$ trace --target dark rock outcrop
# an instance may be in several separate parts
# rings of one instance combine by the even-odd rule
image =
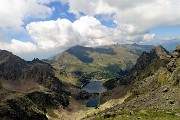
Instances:
[[[161,46],[157,46],[152,49],[149,53],[147,52],[143,52],[138,59],[136,64],[134,66],[130,71],[126,78],[120,81],[120,84],[127,85],[135,81],[132,80],[135,80],[138,75],[141,74],[141,73],[145,68],[153,62],[159,59],[163,59],[167,58],[167,57],[169,54],[169,52],[160,45]],[[164,62],[160,62],[159,60],[159,65],[156,66],[158,66],[164,64]],[[148,75],[149,74],[150,74],[154,71],[149,71]]]
[[[35,104],[30,100],[25,97],[23,98],[19,98],[7,100],[5,104],[4,102],[4,105],[0,105],[0,119],[5,120],[48,120],[48,119],[45,114],[45,112],[40,110],[36,104]]]
[[[160,46],[156,47],[149,53],[143,53],[138,60],[136,64],[132,69],[130,73],[121,81],[120,80],[120,85],[126,85],[127,96],[130,92],[132,95],[125,100],[123,104],[120,104],[113,107],[105,110],[99,113],[99,118],[107,117],[107,115],[109,119],[124,118],[121,116],[129,116],[130,119],[136,118],[141,119],[150,119],[148,118],[157,119],[165,119],[163,118],[172,119],[178,119],[178,116],[174,115],[179,113],[180,103],[180,93],[179,95],[180,87],[180,56],[178,55],[180,52],[180,44],[176,50],[169,54],[169,53]],[[116,91],[119,86],[112,90],[112,94]],[[173,113],[169,117],[168,113]],[[142,115],[148,117],[138,117]],[[176,52],[176,55],[171,53]],[[116,93],[117,95],[122,94],[120,93]],[[110,116],[114,114],[116,116]]]
[[[68,100],[64,94],[53,93],[43,92],[33,92],[28,94],[27,93],[27,97],[31,100],[36,104],[39,106],[40,106],[44,109],[49,108],[57,108],[62,105],[62,106],[67,107],[69,105],[69,101]]]
[[[39,60],[40,59],[34,59],[33,61],[27,62],[17,56],[16,56],[9,52],[5,51],[1,51],[0,54],[1,63],[0,64],[0,78],[4,79],[5,80],[12,80],[10,81],[20,80],[24,81],[25,80],[33,80],[38,83],[54,91],[60,92],[62,91],[62,87],[63,85],[58,78],[55,77],[52,66],[49,64]],[[7,57],[3,58],[4,56],[9,56]]]
[[[171,55],[173,58],[177,58],[180,57],[180,45],[178,46],[177,46],[176,50],[174,50],[171,54]]]
[[[85,91],[83,91],[79,92],[79,93],[76,97],[77,100],[88,100],[91,96],[92,94],[89,93]]]
[[[0,54],[1,63],[0,64],[0,77],[7,80],[12,80],[19,79],[23,74],[23,70],[26,66],[27,68],[26,62],[22,59],[17,56],[16,56],[9,52],[5,51],[1,51]]]
[[[63,84],[59,79],[55,77],[53,67],[49,64],[42,61],[38,59],[34,59],[33,61],[26,61],[17,56],[16,56],[11,53],[7,51],[1,51],[0,49],[0,77],[1,89],[5,91],[3,93],[2,91],[3,97],[2,101],[0,98],[0,119],[2,119],[7,120],[5,119],[14,120],[47,120],[46,113],[48,108],[57,108],[61,106],[66,107],[70,104],[67,96],[70,94],[63,89],[64,85]],[[13,85],[17,87],[19,86],[20,93],[17,88],[13,93],[13,87],[9,90],[5,87],[7,86],[13,86]],[[21,87],[29,87],[30,85],[30,91],[26,91],[26,89],[21,89]],[[33,85],[41,86],[41,88],[37,89]],[[25,83],[31,83],[27,86],[23,86],[24,84]],[[12,91],[10,94],[10,92],[6,94],[6,91]],[[3,84],[3,83],[7,84],[4,87]],[[14,84],[12,85],[7,85],[8,84]]]
[[[169,53],[165,48],[162,48],[164,47],[160,45],[155,47],[151,50],[151,52],[150,53],[155,55],[161,59],[162,59],[166,58]]]

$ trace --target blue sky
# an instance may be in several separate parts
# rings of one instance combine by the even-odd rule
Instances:
[[[29,60],[35,58],[33,57],[46,58],[52,56],[65,50],[75,45],[93,46],[99,46],[117,43],[127,43],[150,44],[168,43],[171,42],[179,44],[180,42],[180,15],[178,11],[180,11],[180,1],[176,0],[152,0],[147,2],[147,0],[115,0],[111,1],[107,0],[42,0],[17,0],[15,1],[8,0],[4,1],[1,1],[0,8],[0,48],[10,51],[17,55]]]
[[[72,22],[76,20],[76,18],[75,14],[71,13],[68,12],[69,8],[69,5],[67,4],[63,4],[60,2],[54,2],[48,5],[50,7],[54,7],[55,9],[55,11],[53,13],[47,20],[57,20],[55,19],[62,18],[60,19],[64,18],[70,20]]]
[[[158,27],[157,27],[150,29],[150,32],[153,34],[157,34],[155,35],[159,38],[157,39],[171,38],[175,38],[180,36],[180,26],[160,26]]]

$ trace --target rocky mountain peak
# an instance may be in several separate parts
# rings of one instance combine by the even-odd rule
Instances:
[[[130,82],[137,77],[138,74],[142,72],[141,71],[145,69],[157,56],[153,54],[147,52],[143,52],[137,61],[137,62],[134,66],[129,73],[129,76],[126,78],[129,79],[124,81],[129,81],[128,84]]]
[[[171,57],[176,58],[180,57],[180,45],[178,45],[175,50],[171,53]]]
[[[24,60],[17,56],[12,54],[11,52],[4,50],[0,50],[0,60],[1,62],[0,63],[4,62],[8,63],[6,62],[15,62],[13,63],[17,62],[21,62],[21,64],[25,64],[25,60]]]
[[[0,50],[0,56],[3,56],[8,54],[12,54],[12,53],[5,50]]]
[[[4,50],[0,50],[0,77],[2,77],[4,79],[9,80],[13,80],[17,79],[21,77],[23,73],[22,74],[22,69],[26,67],[26,63],[25,60],[22,59],[15,55],[14,55],[10,52]]]
[[[169,53],[167,50],[160,45],[155,47],[149,52],[151,53],[145,52],[143,52],[137,61],[136,65],[134,66],[132,70],[135,70],[133,69],[140,71],[138,70],[142,70],[150,64],[155,58],[159,58],[162,59],[166,58],[166,57]]]
[[[1,99],[0,100],[0,119],[23,120],[29,120],[33,119],[35,120],[39,119],[46,120],[48,119],[46,115],[47,109],[52,108],[56,108],[60,106],[67,107],[69,104],[69,100],[67,96],[71,93],[65,91],[64,86],[64,85],[55,75],[52,66],[38,59],[34,59],[33,61],[26,61],[15,55],[14,55],[10,52],[2,50],[0,50],[0,92]]]
[[[157,45],[159,46],[154,47],[151,51],[150,53],[155,55],[161,59],[167,58],[165,57],[170,54],[169,53],[165,48],[164,49],[162,45]]]
[[[138,59],[136,63],[129,73],[129,76],[126,78],[129,79],[125,81],[128,81],[129,83],[132,82],[132,80],[136,78],[138,75],[139,74],[150,64],[156,59],[166,59],[169,54],[169,52],[164,48],[160,45],[155,47],[149,52],[143,52]]]
[[[10,55],[11,57],[12,53],[5,50],[0,50],[0,63],[4,62],[4,60],[5,62],[7,58],[8,59]]]
[[[176,50],[174,51],[180,52],[180,43],[176,48]]]

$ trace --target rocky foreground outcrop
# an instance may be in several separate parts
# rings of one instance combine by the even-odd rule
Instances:
[[[130,71],[128,75],[124,78],[126,79],[121,80],[120,83],[120,84],[127,85],[133,82],[134,82],[134,81],[141,73],[145,68],[155,61],[157,61],[158,63],[159,59],[163,60],[167,58],[168,58],[169,54],[169,52],[160,45],[155,47],[149,52],[143,52],[138,59],[136,64],[134,66]],[[163,64],[157,64],[157,67],[161,65]],[[149,71],[149,74],[151,74],[151,71]]]
[[[179,119],[180,109],[180,93],[179,95],[180,89],[180,45],[178,45],[176,49],[170,53],[165,50],[162,46],[158,46],[151,50],[149,53],[145,52],[140,56],[135,66],[131,70],[129,74],[126,77],[119,81],[119,85],[124,87],[126,92],[133,94],[128,98],[127,98],[123,104],[115,106],[100,113],[97,116],[101,118],[126,119],[130,120],[131,119],[169,119]],[[91,117],[96,119],[98,117]],[[114,90],[118,90],[115,87]]]
[[[16,56],[9,52],[4,50],[0,50],[0,91],[1,89],[0,96],[1,96],[0,103],[0,119],[7,120],[45,120],[47,119],[46,114],[48,109],[62,107],[66,107],[70,104],[69,103],[68,97],[69,93],[65,91],[63,87],[64,87],[63,83],[57,78],[55,76],[53,70],[53,68],[48,64],[39,60],[40,59],[35,59],[32,61],[26,61],[17,56]]]

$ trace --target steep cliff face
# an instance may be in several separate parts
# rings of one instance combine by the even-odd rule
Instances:
[[[125,78],[124,82],[128,82],[126,83],[128,84],[134,80],[139,76],[137,75],[140,75],[142,71],[144,71],[146,67],[150,65],[150,64],[154,62],[155,64],[156,62],[160,63],[155,66],[158,67],[163,66],[161,65],[165,63],[164,62],[160,62],[163,60],[167,58],[168,58],[169,53],[167,52],[169,51],[165,50],[162,46],[157,46],[153,48],[149,53],[147,52],[143,52],[138,59],[136,64],[134,66],[130,71],[126,78]],[[150,75],[152,71],[156,70],[155,68],[154,70],[150,70],[148,71],[149,73]]]
[[[18,57],[7,51],[3,50],[1,51],[0,52],[0,77],[7,80],[14,80],[20,78],[22,76],[23,72],[22,70],[27,67],[26,62],[22,59],[21,59]]]
[[[28,62],[27,61],[28,68],[25,72],[23,77],[26,79],[31,79],[36,81],[40,84],[47,88],[48,88],[53,91],[61,92],[64,90],[62,89],[64,85],[60,81],[59,79],[55,77],[54,72],[52,66],[48,64],[37,59],[32,60],[34,61]]]
[[[51,90],[61,91],[62,89],[63,84],[54,76],[53,69],[50,65],[37,59],[32,60],[34,61],[27,62],[17,56],[16,56],[9,52],[5,51],[4,51],[0,53],[1,60],[0,67],[0,78],[5,80],[12,81],[16,81],[25,82],[29,80],[35,81],[36,82],[50,89]],[[7,57],[2,57],[4,56],[9,56]],[[8,55],[5,55],[6,54]]]
[[[144,69],[142,71],[134,80],[132,91],[135,95],[140,96],[140,97],[135,98],[132,103],[135,107],[137,104],[137,107],[147,107],[157,105],[157,107],[161,108],[168,107],[166,106],[171,107],[180,106],[180,102],[178,98],[180,97],[178,92],[180,89],[179,90],[180,71],[179,73],[180,67],[180,59],[178,50],[176,49],[175,51],[170,54],[161,52],[158,55],[161,57],[155,59]],[[167,104],[168,101],[175,101],[172,103],[176,106],[171,106],[171,104]],[[173,56],[175,55],[171,55],[175,52],[179,55]],[[145,102],[144,103],[138,104],[141,100]]]
[[[137,62],[135,66],[131,69],[130,73],[120,82],[120,86],[125,86],[127,92],[133,94],[128,98],[127,98],[123,104],[115,106],[100,113],[100,117],[106,118],[121,119],[133,119],[138,118],[147,119],[151,118],[152,119],[175,119],[175,120],[179,118],[180,106],[180,93],[179,95],[180,87],[180,44],[173,52],[169,53],[161,46],[156,47],[149,53],[144,52],[140,57]],[[171,112],[171,115],[167,114]],[[129,115],[129,118],[125,117]],[[120,93],[115,92],[119,95]],[[113,90],[117,90],[116,88]]]
[[[35,59],[32,61],[26,61],[18,57],[7,51],[1,51],[0,49],[0,80],[1,85],[0,90],[1,88],[0,96],[1,94],[0,105],[0,119],[13,119],[18,120],[20,119],[25,120],[40,119],[45,120],[47,119],[46,115],[47,109],[52,108],[56,108],[62,106],[67,107],[69,104],[68,96],[70,94],[64,90],[64,86],[65,87],[59,79],[55,77],[53,69],[50,65],[37,59]]]

